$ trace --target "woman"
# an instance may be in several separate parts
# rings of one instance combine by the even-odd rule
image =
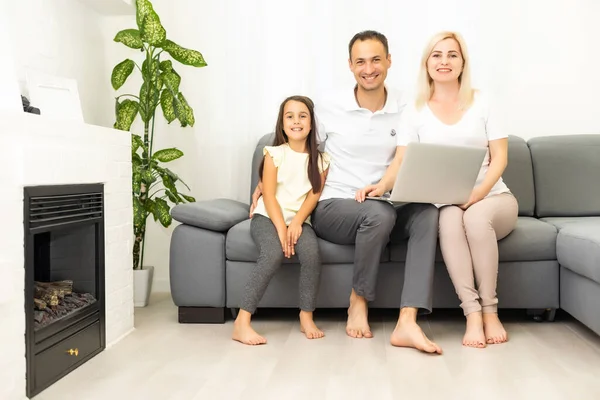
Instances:
[[[439,228],[440,245],[444,259],[467,321],[463,345],[480,348],[493,343],[507,342],[507,334],[497,315],[497,302],[496,289],[498,266],[498,250],[497,241],[507,236],[515,227],[518,216],[518,203],[501,177],[507,165],[507,135],[499,129],[485,97],[471,87],[469,58],[464,40],[457,32],[442,32],[433,37],[423,52],[419,80],[418,94],[414,105],[410,105],[403,116],[402,128],[398,145],[405,146],[410,141],[487,147],[488,151],[480,170],[475,186],[467,203],[460,205],[440,205]]]

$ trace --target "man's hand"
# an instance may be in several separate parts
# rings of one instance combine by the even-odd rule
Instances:
[[[458,206],[462,209],[465,210],[469,208],[469,207],[485,198],[485,197],[488,193],[484,190],[481,189],[481,187],[478,187],[474,188],[471,194],[467,203]]]
[[[288,247],[291,251],[291,255],[295,255],[295,246],[298,240],[302,233],[302,224],[295,221],[292,221],[288,227],[287,232],[287,239]]]
[[[250,207],[249,217],[252,218],[253,214],[254,211],[257,205],[258,199],[261,197],[262,193],[262,182],[259,182],[253,193],[252,198],[252,203]]]
[[[370,197],[378,197],[382,196],[385,192],[385,188],[380,183],[373,185],[369,185],[364,188],[357,191],[355,195],[355,199],[359,202],[364,202],[367,196]]]

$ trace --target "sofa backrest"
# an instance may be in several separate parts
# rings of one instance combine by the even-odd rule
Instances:
[[[270,133],[265,135],[260,138],[255,148],[254,153],[252,159],[251,184],[250,189],[250,198],[249,202],[252,202],[251,198],[254,191],[259,180],[258,173],[258,169],[263,158],[263,151],[264,147],[272,145],[275,137],[274,133]]]
[[[541,217],[566,216],[600,216],[600,134],[569,135],[540,137],[530,139],[528,143],[532,157],[536,194],[536,216]]]
[[[519,208],[519,215],[524,216],[533,216],[535,205],[535,191],[531,155],[527,143],[524,139],[517,136],[509,135],[508,142],[508,163],[502,177],[508,187],[518,200]]]
[[[502,177],[519,202],[519,215],[526,216],[533,216],[535,204],[535,196],[533,174],[530,151],[526,141],[519,137],[510,135],[508,145],[508,165]],[[252,194],[258,182],[258,170],[260,163],[263,158],[263,148],[268,145],[272,145],[274,138],[274,132],[261,137],[258,142],[253,154],[252,163],[250,194],[250,203]]]

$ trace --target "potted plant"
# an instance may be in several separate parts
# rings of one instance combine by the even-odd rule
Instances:
[[[111,77],[112,87],[116,90],[120,89],[135,69],[140,73],[143,80],[138,94],[122,94],[117,97],[115,106],[116,118],[114,128],[129,131],[138,115],[143,123],[143,135],[132,133],[132,188],[134,239],[133,254],[134,282],[134,302],[137,307],[147,305],[152,283],[153,267],[147,267],[143,263],[147,217],[151,215],[165,228],[171,225],[170,203],[176,204],[196,201],[193,197],[179,192],[178,184],[182,183],[189,191],[189,186],[182,181],[179,176],[164,165],[183,156],[183,152],[176,148],[167,148],[158,150],[153,147],[157,110],[159,105],[163,116],[168,123],[178,120],[182,127],[193,126],[195,122],[193,110],[180,90],[181,76],[174,70],[172,59],[166,59],[167,55],[175,61],[188,66],[203,67],[207,65],[201,53],[181,46],[168,39],[159,17],[149,0],[136,0],[136,15],[137,29],[126,29],[117,33],[114,40],[142,54],[142,65],[131,59],[125,59],[114,67]]]

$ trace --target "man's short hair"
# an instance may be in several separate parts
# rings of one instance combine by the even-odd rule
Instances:
[[[367,30],[358,33],[352,38],[349,44],[348,51],[349,49],[349,57],[351,60],[351,54],[352,48],[355,42],[359,40],[361,41],[370,40],[376,40],[380,42],[384,47],[386,55],[387,56],[389,52],[388,42],[386,36],[379,32],[372,30]]]

